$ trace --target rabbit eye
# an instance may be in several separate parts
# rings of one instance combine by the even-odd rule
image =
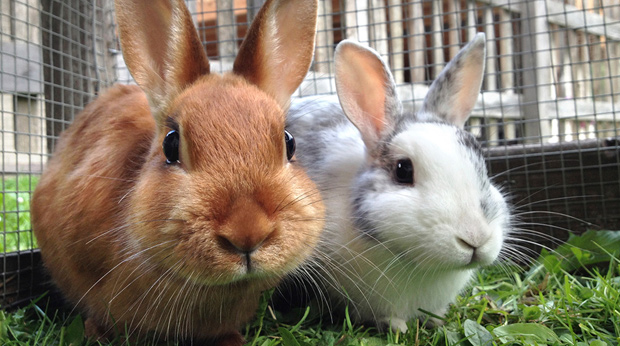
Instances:
[[[290,162],[294,154],[296,149],[296,145],[294,137],[287,131],[285,129],[285,141],[287,154],[287,158]]]
[[[167,160],[166,161],[167,164],[172,164],[178,162],[179,158],[179,134],[177,130],[172,130],[168,132],[164,139],[162,147]]]
[[[401,184],[414,185],[414,170],[413,165],[410,159],[403,159],[397,161],[395,169],[395,181]]]

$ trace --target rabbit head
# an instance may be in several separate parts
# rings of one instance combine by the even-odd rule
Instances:
[[[314,186],[301,170],[290,163],[284,128],[284,116],[291,95],[306,75],[313,54],[316,11],[316,1],[268,1],[256,17],[240,49],[231,74],[220,75],[209,73],[209,64],[189,13],[181,0],[167,1],[118,1],[116,3],[122,48],[129,70],[146,94],[156,125],[156,133],[139,180],[130,198],[130,221],[139,225],[132,228],[137,248],[148,248],[169,240],[179,241],[173,253],[161,253],[160,263],[175,263],[182,257],[186,263],[179,271],[188,275],[200,268],[200,280],[221,284],[251,276],[281,276],[299,264],[310,251],[321,224],[300,223],[297,219],[320,216],[320,203],[293,203],[302,194],[312,194]],[[152,225],[139,226],[141,220],[174,219],[154,231]]]
[[[353,219],[362,233],[381,242],[390,252],[402,254],[416,266],[432,268],[437,270],[471,268],[492,263],[499,254],[508,223],[507,207],[503,197],[496,187],[490,182],[481,149],[475,137],[462,129],[476,102],[480,89],[484,70],[485,48],[484,34],[479,34],[455,56],[431,85],[421,108],[416,114],[403,114],[401,104],[397,97],[395,84],[388,67],[376,53],[354,42],[341,42],[336,51],[336,80],[339,99],[346,116],[358,129],[366,148],[366,167],[357,175],[352,199]]]

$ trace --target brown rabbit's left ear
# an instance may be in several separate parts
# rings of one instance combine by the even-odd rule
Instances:
[[[313,58],[318,7],[317,0],[268,0],[263,6],[255,18],[240,49],[232,71],[242,76],[275,98],[282,108],[287,108],[290,102],[290,97],[301,83],[306,75]]]
[[[124,59],[133,77],[146,93],[152,106],[157,109],[164,105],[178,92],[201,76],[209,72],[209,63],[205,52],[188,10],[183,0],[115,0],[115,8]]]

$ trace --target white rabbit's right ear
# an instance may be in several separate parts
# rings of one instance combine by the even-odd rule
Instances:
[[[457,126],[463,128],[465,123],[474,107],[480,92],[484,74],[486,51],[485,33],[478,33],[471,42],[461,49],[443,70],[430,87],[421,109],[418,113],[418,120],[430,120],[434,118],[439,118]]]
[[[344,112],[349,119],[358,129],[367,148],[372,150],[380,139],[387,134],[391,133],[394,128],[395,124],[402,114],[402,106],[396,94],[395,83],[388,66],[375,51],[354,41],[344,40],[338,44],[335,54],[335,77],[337,93]]]
[[[201,76],[209,73],[209,63],[205,52],[188,10],[183,0],[115,0],[115,8],[121,45],[124,58],[129,70],[136,81],[147,94],[151,106],[158,110],[165,106],[170,99],[184,88]]]

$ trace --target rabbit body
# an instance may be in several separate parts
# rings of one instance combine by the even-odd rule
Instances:
[[[283,122],[290,95],[305,76],[312,55],[317,3],[303,0],[269,0],[259,13],[239,53],[233,73],[222,75],[212,74],[189,15],[182,1],[127,2],[119,0],[116,4],[124,53],[130,70],[140,86],[114,86],[88,105],[61,137],[35,191],[32,204],[33,227],[45,264],[53,279],[69,301],[86,312],[91,335],[108,334],[115,329],[135,335],[152,331],[161,338],[217,340],[222,345],[238,345],[244,343],[238,329],[254,315],[262,291],[275,286],[283,276],[297,268],[310,254],[322,228],[323,206],[315,186],[300,168],[288,161]],[[273,46],[272,41],[280,39],[272,33],[284,16],[297,23],[302,44]],[[289,61],[287,77],[276,88],[273,84],[274,65],[265,67],[269,53]],[[140,15],[146,14],[163,19],[156,27],[169,25],[169,37],[146,49],[148,33],[161,34]],[[169,135],[178,135],[178,142],[171,141]]]
[[[388,324],[394,329],[406,330],[408,319],[425,316],[421,309],[441,316],[470,279],[476,268],[494,262],[499,255],[510,221],[508,206],[499,190],[490,182],[480,147],[474,137],[463,130],[463,125],[475,103],[479,92],[484,68],[484,36],[479,34],[444,70],[430,88],[421,110],[415,114],[403,113],[389,68],[374,51],[351,41],[343,41],[336,50],[336,82],[339,98],[322,96],[302,99],[294,103],[288,114],[287,127],[298,139],[297,159],[320,188],[326,207],[326,227],[314,257],[317,277],[324,286],[333,305],[349,305],[349,312],[356,320],[373,321],[379,325]]]

